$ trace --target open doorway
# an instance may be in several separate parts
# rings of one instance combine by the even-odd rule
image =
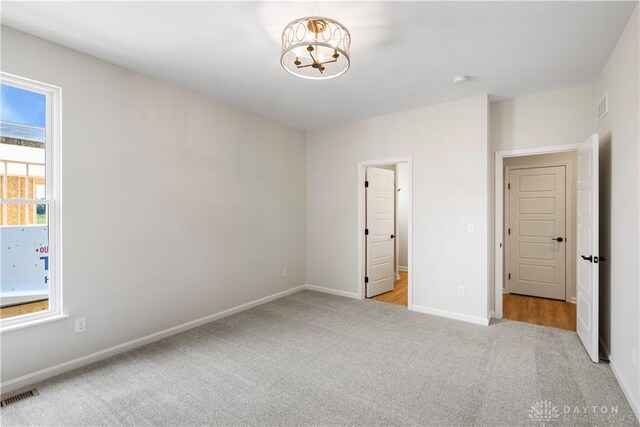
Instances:
[[[575,282],[575,330],[593,362],[598,362],[599,284],[599,263],[604,260],[599,253],[599,135],[593,134],[583,144],[514,150],[495,152],[495,311],[493,317],[500,319],[508,316],[507,310],[512,310],[525,317],[516,320],[531,321],[545,311],[542,303],[549,304],[547,317],[558,316],[551,304],[572,304],[571,290]],[[540,157],[532,159],[540,163],[531,163],[524,157],[567,152],[576,155],[572,167],[576,172],[567,172],[568,166],[560,161]],[[528,299],[520,304],[511,304],[507,301],[523,293]],[[512,162],[509,158],[524,158]],[[575,203],[571,202],[575,193]]]
[[[410,209],[411,203],[411,164],[408,158],[359,163],[359,174],[362,190],[359,195],[359,224],[360,272],[362,276],[361,297],[409,307],[411,300],[411,276],[410,271],[411,261]]]
[[[555,153],[504,158],[504,221],[503,232],[504,246],[503,277],[504,283],[503,318],[576,331],[576,244],[576,166],[577,156],[575,150]]]

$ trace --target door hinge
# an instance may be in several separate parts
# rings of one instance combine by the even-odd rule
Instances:
[[[367,179],[365,182],[365,187],[368,187],[369,185],[369,183]]]
[[[508,228],[508,229],[508,233],[510,236],[511,232],[510,228]]]
[[[511,186],[509,182],[508,184],[508,188],[510,191]]]
[[[511,278],[511,274],[509,272],[508,276],[508,280],[512,279]]]
[[[365,284],[369,282],[369,278],[367,277],[365,277]]]
[[[366,230],[365,228],[365,235],[368,235],[369,233],[368,227]]]

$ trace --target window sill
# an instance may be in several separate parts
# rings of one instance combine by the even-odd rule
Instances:
[[[30,319],[18,322],[5,325],[0,324],[0,333],[3,333],[15,330],[37,325],[51,322],[68,318],[70,316],[66,314],[51,314],[44,317],[40,317],[36,319]]]

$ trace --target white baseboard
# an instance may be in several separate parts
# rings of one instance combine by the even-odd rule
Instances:
[[[457,320],[460,320],[472,323],[488,326],[491,318],[483,318],[442,310],[432,308],[423,306],[414,305],[408,308],[413,311],[439,316]],[[354,299],[361,299],[357,293],[338,290],[306,284],[304,288],[308,290],[316,291]]]
[[[304,285],[304,289],[335,295],[355,299],[362,299],[357,293],[332,289],[333,288],[328,288],[308,284]]]
[[[63,373],[115,355],[159,340],[167,337],[202,325],[240,312],[306,289],[306,284],[265,297],[210,315],[161,331],[136,339],[87,355],[40,370],[17,378],[5,381],[0,384],[0,395],[25,387],[29,385]]]
[[[575,304],[577,303],[577,301],[576,297],[570,297],[570,301],[568,302]]]
[[[620,375],[616,367],[616,363],[614,358],[612,358],[611,353],[608,347],[604,342],[600,336],[599,341],[609,359],[609,365],[618,383],[631,407],[634,412],[637,419],[640,420],[640,406],[639,402],[635,401],[632,396],[630,392],[630,388]]]
[[[630,391],[631,389],[618,372],[616,365],[615,359],[609,355],[609,364],[612,371],[623,392],[636,416],[637,419],[640,420],[640,407],[639,402],[634,400]]]
[[[404,266],[398,266],[398,270],[407,272],[408,271],[408,267]]]
[[[602,338],[602,336],[599,336],[599,342],[600,344],[603,348],[607,356],[609,357],[611,353],[608,347],[605,343]]]
[[[496,318],[496,314],[493,310],[489,312],[488,318],[489,324],[491,320],[492,319]]]
[[[489,325],[489,318],[485,318],[473,316],[468,315],[434,308],[424,306],[412,305],[409,309],[413,311],[424,313],[456,320],[459,320],[471,323],[487,326]]]

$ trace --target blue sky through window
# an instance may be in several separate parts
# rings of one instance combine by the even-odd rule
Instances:
[[[25,90],[4,84],[0,84],[0,119],[1,121],[39,127],[45,127],[46,119],[46,99],[45,95]]]

